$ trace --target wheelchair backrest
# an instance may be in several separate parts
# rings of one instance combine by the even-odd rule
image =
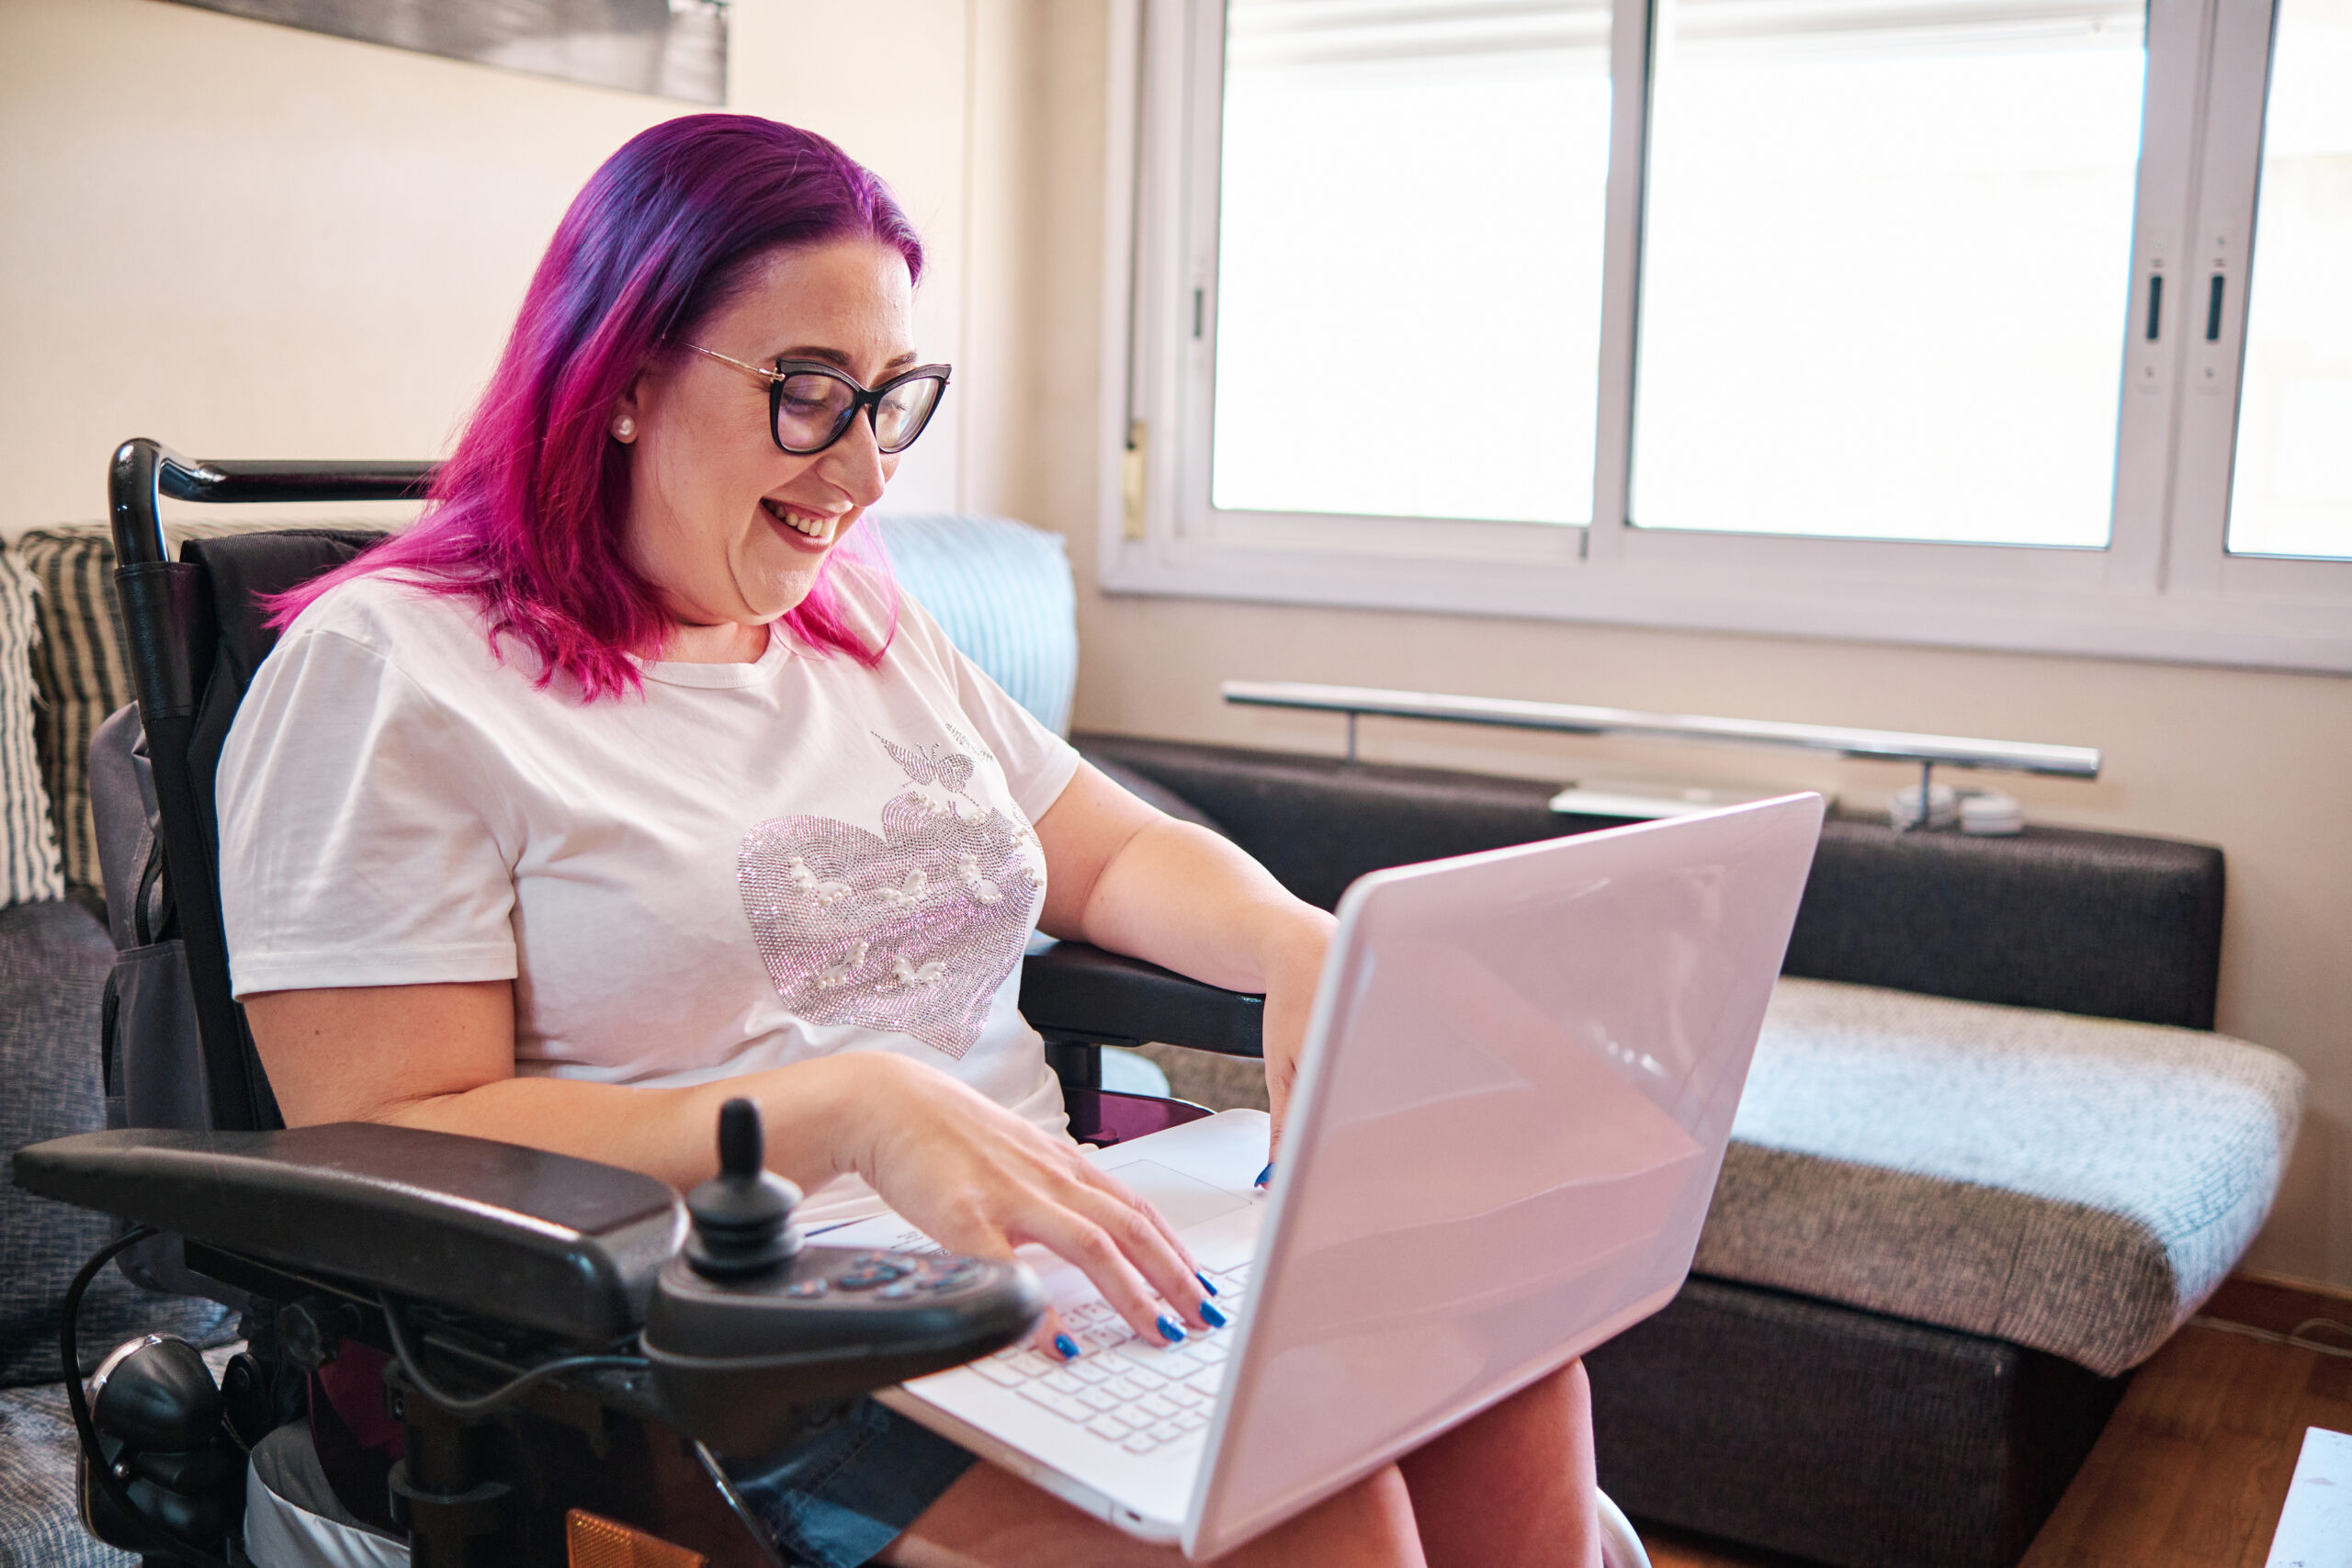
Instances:
[[[283,1124],[230,984],[220,927],[215,772],[240,703],[277,634],[266,624],[266,599],[348,561],[383,536],[357,531],[299,529],[188,541],[181,551],[179,593],[152,598],[127,627],[134,649],[170,640],[187,663],[197,698],[189,721],[153,728],[109,720],[93,742],[92,769],[99,854],[119,956],[109,987],[106,1055],[110,1122],[127,1126],[264,1130]],[[176,792],[164,786],[166,774],[182,774]],[[213,940],[190,941],[199,928]]]
[[[167,558],[159,515],[159,493],[190,501],[244,502],[391,499],[420,494],[432,471],[424,465],[192,462],[141,439],[119,448],[108,473],[117,588],[138,701],[139,734],[110,726],[93,751],[94,810],[103,814],[100,852],[105,886],[130,894],[127,908],[109,902],[119,957],[107,1003],[107,1091],[123,1125],[265,1131],[283,1124],[231,985],[220,904],[215,768],[252,676],[277,641],[264,602],[352,558],[382,536],[375,531],[310,527],[187,540],[177,561]]]

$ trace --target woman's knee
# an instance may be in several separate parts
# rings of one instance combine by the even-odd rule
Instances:
[[[1411,1496],[1398,1466],[1390,1463],[1218,1562],[1233,1568],[1271,1568],[1293,1564],[1332,1564],[1336,1568],[1423,1568],[1424,1563]]]

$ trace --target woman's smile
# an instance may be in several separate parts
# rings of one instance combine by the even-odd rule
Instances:
[[[824,549],[835,540],[843,513],[815,513],[776,498],[763,498],[762,507],[768,517],[781,526],[788,542],[804,548]]]

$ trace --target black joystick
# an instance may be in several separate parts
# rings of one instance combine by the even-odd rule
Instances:
[[[804,1428],[808,1411],[966,1362],[1012,1343],[1035,1325],[1046,1302],[1035,1276],[1019,1261],[821,1244],[806,1247],[790,1216],[802,1195],[790,1183],[764,1172],[761,1120],[755,1102],[739,1098],[723,1106],[719,1127],[720,1175],[698,1186],[685,1200],[693,1228],[684,1247],[662,1265],[639,1338],[670,1427],[729,1456],[770,1454]]]
[[[764,1134],[756,1102],[744,1097],[726,1101],[718,1121],[719,1175],[697,1186],[685,1200],[694,1228],[684,1252],[689,1268],[705,1279],[731,1282],[753,1280],[777,1271],[800,1252],[803,1237],[789,1220],[802,1195],[795,1185],[764,1170]]]

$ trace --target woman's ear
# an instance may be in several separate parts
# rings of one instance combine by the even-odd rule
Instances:
[[[608,431],[613,439],[625,445],[635,442],[641,422],[640,413],[641,394],[645,378],[641,371],[629,384],[616,402],[608,422]]]

